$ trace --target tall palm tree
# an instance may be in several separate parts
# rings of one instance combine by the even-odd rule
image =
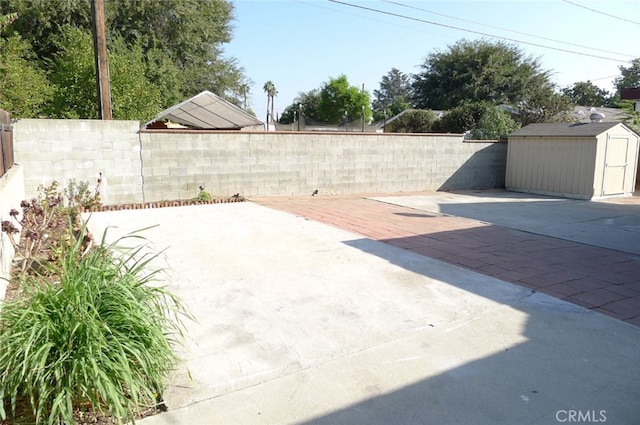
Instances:
[[[273,120],[274,112],[274,98],[278,93],[274,83],[270,80],[264,84],[263,89],[267,95],[267,131],[269,128],[269,117]]]
[[[242,93],[243,97],[243,108],[246,112],[247,108],[247,94],[249,90],[249,85],[246,83],[244,83],[240,85],[240,89]]]

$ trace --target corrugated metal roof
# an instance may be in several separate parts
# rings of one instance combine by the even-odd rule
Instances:
[[[145,126],[156,121],[167,120],[194,128],[201,129],[237,129],[259,125],[263,125],[263,123],[253,116],[220,97],[208,91],[203,91],[197,95],[177,105],[171,107],[162,112],[154,119],[145,124]]]
[[[536,123],[525,126],[508,135],[508,137],[521,137],[525,136],[540,137],[594,137],[599,135],[618,125],[622,126],[629,131],[633,131],[620,122],[590,122],[588,123]]]

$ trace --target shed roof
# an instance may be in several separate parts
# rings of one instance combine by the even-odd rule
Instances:
[[[537,137],[595,137],[607,131],[616,126],[622,126],[628,131],[633,132],[630,128],[619,122],[591,122],[587,123],[534,123],[521,128],[508,135],[508,137],[522,137],[526,136]]]
[[[145,124],[145,127],[153,122],[161,120],[168,120],[191,127],[201,129],[235,129],[264,124],[255,117],[222,98],[208,91],[203,91],[195,96],[169,108],[162,112],[154,119]]]

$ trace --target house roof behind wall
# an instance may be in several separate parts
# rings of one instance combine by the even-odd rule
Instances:
[[[145,124],[145,128],[154,122],[166,120],[193,128],[199,129],[226,130],[239,129],[263,124],[257,118],[222,98],[208,91],[204,91],[195,96],[169,108],[162,112],[154,119]]]
[[[623,109],[615,108],[596,107],[584,106],[575,106],[573,112],[574,117],[578,122],[587,123],[591,122],[591,114],[595,112],[604,114],[604,119],[608,122],[625,122],[629,117],[629,113]]]

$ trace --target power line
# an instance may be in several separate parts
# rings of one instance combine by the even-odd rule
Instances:
[[[554,42],[576,47],[585,48],[591,50],[599,51],[634,58],[635,56],[625,53],[621,53],[592,47],[569,42],[567,42],[550,38],[533,34],[517,31],[501,27],[475,21],[448,15],[436,12],[390,0],[381,0],[382,2],[392,4],[411,9],[417,10],[428,13],[464,22],[480,25],[499,30],[526,36]]]
[[[321,9],[328,10],[334,12],[343,14],[349,16],[351,16],[370,21],[407,29],[436,36],[442,36],[441,34],[426,32],[422,30],[412,27],[405,25],[401,25],[388,21],[373,18],[364,16],[361,14],[345,12],[344,10],[339,10],[333,7],[328,7],[322,6],[318,4],[314,1],[308,2],[301,0],[293,0],[294,2]]]
[[[635,21],[621,17],[617,16],[604,12],[576,3],[572,1],[566,0],[561,0],[566,3],[597,13],[606,16],[623,21],[637,25],[640,25],[640,22]]]
[[[525,41],[510,38],[472,30],[435,22],[427,20],[390,12],[354,4],[336,0],[327,0],[327,1],[347,6],[361,9],[396,17],[415,21],[461,31],[480,35],[493,38],[500,39],[516,43],[528,45],[578,55],[590,57],[621,63],[629,63],[630,61],[623,60],[602,56],[574,51]]]

